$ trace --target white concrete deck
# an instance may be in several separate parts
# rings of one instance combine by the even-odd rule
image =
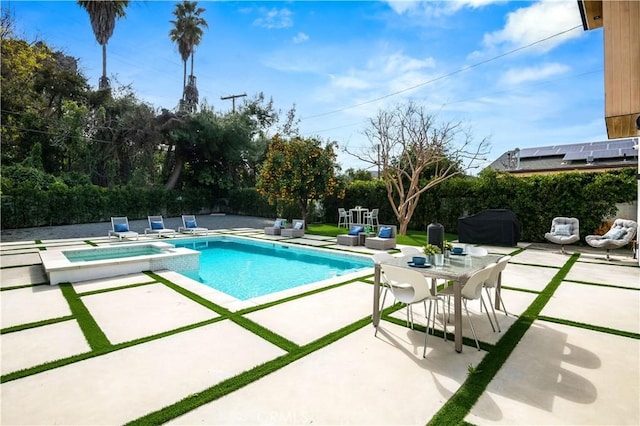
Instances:
[[[85,338],[79,324],[85,319],[74,316],[59,286],[28,286],[45,282],[35,247],[83,246],[82,240],[55,240],[38,243],[0,243],[0,285],[2,373],[0,423],[10,425],[51,424],[124,424],[204,392],[225,380],[298,350],[371,315],[372,289],[370,271],[352,283],[260,309],[256,304],[235,305],[232,301],[169,270],[158,275],[202,297],[201,304],[143,273],[71,284],[109,344],[123,347],[96,353]],[[535,320],[464,420],[476,424],[560,424],[583,425],[606,424],[640,425],[640,269],[627,251],[615,251],[613,262],[603,261],[603,254],[585,250],[539,315],[613,330],[594,331],[577,325],[559,324],[541,319]],[[168,421],[175,424],[426,424],[463,385],[470,367],[493,355],[466,345],[460,355],[453,350],[453,343],[430,335],[426,359],[422,358],[424,334],[384,320],[376,338],[370,323],[250,383]],[[503,295],[510,317],[498,311],[502,333],[493,333],[484,314],[475,303],[469,306],[480,341],[495,345],[536,298],[570,257],[551,248],[525,247],[505,269]],[[255,305],[257,310],[239,315],[289,341],[291,349],[281,348],[206,304],[213,302],[233,311]],[[335,238],[307,236],[287,242],[369,253],[366,248],[335,246]],[[12,380],[10,373],[76,355],[83,359]],[[220,231],[269,240],[260,230],[244,228]],[[424,325],[423,311],[415,308],[415,321]],[[510,253],[514,249],[487,247],[492,253]],[[90,239],[97,244],[108,244],[106,237]],[[464,336],[473,337],[464,317]],[[635,333],[630,337],[613,334],[617,331]],[[404,309],[392,315],[403,321]]]

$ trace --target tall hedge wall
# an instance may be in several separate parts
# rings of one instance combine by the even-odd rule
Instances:
[[[526,241],[544,241],[543,235],[549,229],[552,218],[556,216],[570,216],[579,218],[582,237],[598,228],[603,218],[616,213],[616,203],[633,202],[637,196],[636,169],[630,168],[625,170],[602,173],[570,173],[524,177],[518,177],[486,170],[478,177],[455,177],[424,193],[409,225],[410,229],[425,230],[429,223],[436,221],[443,224],[446,231],[457,233],[457,218],[487,209],[497,208],[514,210],[522,224],[521,240]],[[153,214],[176,216],[185,213],[203,213],[218,212],[265,217],[283,216],[290,219],[299,217],[297,206],[285,205],[272,206],[252,188],[231,191],[225,199],[213,199],[209,192],[201,190],[168,191],[161,188],[152,189],[129,186],[107,189],[91,185],[72,187],[54,184],[45,190],[23,184],[18,188],[1,197],[1,224],[3,229],[106,221],[112,216],[126,215],[131,219],[145,218]],[[331,198],[324,203],[324,222],[337,224],[337,209],[361,205],[370,208],[379,208],[380,223],[395,224],[396,219],[388,201],[383,181],[356,181],[350,184],[343,199]]]
[[[616,214],[616,203],[633,202],[637,196],[636,169],[628,168],[623,170],[600,173],[569,173],[523,177],[486,170],[478,177],[456,177],[446,181],[423,194],[409,225],[409,229],[425,230],[429,223],[436,221],[444,225],[446,231],[457,233],[457,219],[487,209],[508,209],[514,211],[522,223],[522,241],[544,241],[544,233],[548,232],[553,216],[570,216],[579,218],[582,238],[597,229],[605,217]],[[383,181],[356,181],[350,185],[343,200],[333,199],[326,203],[326,222],[337,222],[337,208],[349,208],[359,204],[368,208],[379,208],[380,223],[397,223],[388,201]]]

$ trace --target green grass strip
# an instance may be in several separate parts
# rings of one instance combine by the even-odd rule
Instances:
[[[29,284],[25,284],[7,287],[0,288],[0,292],[2,291],[6,291],[18,289],[34,287],[48,285],[50,284],[47,282],[40,282],[42,283]]]
[[[562,319],[544,316],[539,316],[538,319],[539,320],[550,322],[558,324],[571,326],[604,333],[640,340],[640,334],[632,332],[625,331],[594,325]]]
[[[189,291],[178,285],[150,271],[145,271],[145,273],[165,285],[182,295],[199,304],[211,310],[243,327],[273,344],[288,352],[298,349],[298,345],[273,332],[262,326],[237,313],[234,313],[225,308],[218,305],[198,295]]]
[[[64,316],[35,322],[9,327],[0,330],[0,334],[4,334],[21,331],[29,329],[58,323],[74,319],[74,317],[70,315]]]
[[[254,382],[310,354],[325,347],[371,323],[371,318],[368,316],[360,320],[297,349],[298,350],[274,359],[221,382],[203,391],[189,396],[180,401],[127,423],[125,425],[138,426],[143,426],[161,424],[180,416],[199,407],[222,397]]]
[[[84,240],[83,242],[89,245],[94,247],[98,247],[99,245],[89,240]]]
[[[627,290],[631,290],[640,291],[640,287],[631,287],[613,284],[606,284],[590,282],[574,280],[565,280],[565,282],[579,284],[589,285],[608,288],[613,288]]]
[[[121,286],[118,286],[107,288],[95,290],[83,292],[76,293],[81,296],[86,296],[98,294],[107,293],[114,291],[123,290],[127,289],[155,284],[159,284],[155,281],[148,281],[146,282],[129,284]]]
[[[443,406],[430,421],[429,425],[448,425],[461,424],[494,377],[513,351],[521,339],[550,299],[580,255],[574,253],[545,288],[525,311],[515,322],[503,336],[491,352],[487,354],[458,390]]]
[[[92,350],[97,351],[111,348],[111,344],[104,333],[100,328],[70,283],[61,283],[59,286],[68,303],[73,315],[76,319]]]
[[[116,351],[180,333],[211,324],[223,320],[222,316],[197,323],[181,327],[173,330],[167,331],[137,339],[112,345],[99,350],[87,352],[48,362],[4,375],[0,378],[0,383],[6,382],[19,379],[46,371],[54,369],[91,358],[107,354]]]

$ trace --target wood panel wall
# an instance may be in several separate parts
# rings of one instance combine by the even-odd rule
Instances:
[[[605,104],[605,118],[609,138],[633,137],[640,134],[636,125],[636,119],[640,113],[640,1],[611,1],[602,1],[604,28]]]

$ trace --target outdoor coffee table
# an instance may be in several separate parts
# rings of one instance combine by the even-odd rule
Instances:
[[[385,262],[391,265],[414,270],[419,272],[427,278],[432,278],[432,285],[435,285],[435,280],[440,279],[448,280],[453,282],[454,290],[454,347],[457,352],[462,352],[462,304],[461,287],[473,273],[500,259],[501,255],[488,255],[480,257],[469,256],[451,256],[450,261],[442,266],[433,266],[429,268],[416,268],[409,266],[407,262],[411,260],[411,256],[401,257]],[[381,276],[380,264],[375,264],[373,300],[373,312],[372,319],[374,327],[378,327],[380,319],[380,274]],[[496,290],[496,304],[499,304],[500,284],[499,280]],[[424,285],[428,285],[426,281]]]

